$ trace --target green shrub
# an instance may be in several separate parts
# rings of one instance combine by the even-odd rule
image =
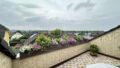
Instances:
[[[40,34],[36,39],[36,42],[40,45],[41,45],[44,50],[46,48],[49,47],[49,45],[51,42],[51,41],[50,37],[45,36],[44,34]]]
[[[90,46],[90,54],[93,56],[97,56],[97,54],[99,51],[99,49],[97,45],[93,44],[91,45]]]
[[[56,38],[56,40],[59,44],[60,42],[60,38]]]
[[[60,30],[60,29],[56,29],[52,31],[51,30],[50,35],[55,38],[59,38],[63,35],[63,31]]]
[[[65,40],[68,40],[69,36],[67,34],[63,34],[65,35],[63,36]]]
[[[78,41],[76,42],[80,42],[83,38],[82,36],[78,35],[76,37],[75,35],[75,39]]]

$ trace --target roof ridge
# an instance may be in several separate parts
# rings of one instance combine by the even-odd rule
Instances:
[[[0,27],[3,27],[3,29],[8,30],[10,30],[8,28],[1,24],[0,23]]]

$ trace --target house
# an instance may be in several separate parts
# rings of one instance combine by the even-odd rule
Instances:
[[[24,43],[26,45],[34,43],[35,40],[39,34],[35,33],[29,37]]]
[[[11,40],[15,39],[19,39],[24,36],[23,35],[20,31],[19,31],[17,31],[12,35]]]
[[[84,38],[89,40],[93,38],[94,37],[90,35],[92,35],[92,33],[85,33],[83,37],[84,37]]]
[[[7,28],[4,26],[0,24],[0,38],[4,40],[5,40],[9,47],[10,45],[9,44],[9,40],[10,34],[8,33],[10,33],[8,28]]]
[[[7,55],[11,57],[14,57],[15,55],[13,52],[11,46],[10,48],[9,40],[10,34],[8,33],[10,33],[8,28],[7,28],[4,26],[0,24],[0,52],[2,52]]]

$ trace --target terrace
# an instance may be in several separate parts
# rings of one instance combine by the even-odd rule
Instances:
[[[120,39],[118,36],[120,35],[120,26],[118,26],[110,30],[109,31],[102,34],[97,37],[93,38],[92,40],[86,41],[80,43],[76,43],[76,41],[72,41],[72,44],[70,43],[66,45],[66,43],[64,42],[65,44],[60,46],[55,46],[57,45],[50,47],[48,47],[42,50],[38,47],[37,51],[35,48],[35,51],[31,50],[27,49],[29,50],[26,52],[25,51],[20,53],[20,58],[18,59],[13,60],[13,68],[40,68],[38,67],[43,68],[50,68],[48,67],[55,68],[84,68],[88,65],[90,64],[101,63],[105,63],[110,64],[116,66],[120,66],[120,53],[119,44],[118,40]],[[89,51],[90,49],[90,45],[93,45],[91,44],[96,44],[100,51],[99,51],[97,55],[99,56],[91,56],[89,52],[91,51]],[[29,44],[28,47],[29,49],[29,46],[32,46],[31,44],[35,44],[34,43],[30,43],[30,45]],[[107,40],[112,41],[108,43]],[[41,36],[44,37],[44,35]],[[45,37],[46,39],[46,36]]]
[[[120,6],[120,0],[0,0],[0,54],[0,68],[120,68]]]
[[[34,40],[33,38],[34,36],[33,36],[29,38],[32,38],[27,44],[26,43],[22,44],[17,44],[14,46],[12,46],[12,51],[13,50],[12,54],[8,57],[7,56],[0,53],[1,58],[0,59],[5,61],[1,62],[4,64],[4,63],[7,65],[0,65],[4,68],[50,68],[48,67],[53,68],[85,68],[87,65],[97,63],[105,63],[110,64],[114,66],[120,66],[120,45],[119,47],[120,43],[119,44],[120,37],[119,39],[120,33],[120,26],[118,26],[114,28],[94,38],[90,40],[81,40],[81,36],[77,36],[77,38],[79,41],[76,40],[76,36],[72,36],[72,38],[70,34],[70,38],[68,37],[66,38],[69,38],[65,40],[66,36],[63,36],[59,33],[61,33],[60,29],[58,32],[57,39],[59,36],[63,37],[59,40],[59,44],[55,42],[53,46],[53,43],[51,44],[49,35],[47,34],[44,35],[42,34],[35,36]],[[43,47],[43,44],[41,44],[41,40],[45,42]],[[53,39],[56,39],[55,35],[54,35],[51,36],[55,38]],[[10,56],[14,54],[13,53],[17,54],[15,55],[17,56]],[[5,54],[7,53],[8,55],[8,52],[2,52]],[[10,59],[9,57],[13,58],[15,59]],[[17,49],[13,48],[14,47],[18,48]],[[56,31],[55,29],[55,33],[56,35]],[[49,45],[47,44],[50,43]],[[53,33],[54,34],[54,30]],[[22,51],[21,49],[22,47]],[[79,42],[80,41],[82,42]]]
[[[74,68],[72,67],[81,68],[85,68],[87,65],[97,63],[105,63],[110,64],[116,66],[120,66],[120,42],[119,44],[120,36],[120,26],[118,26],[114,28],[90,40],[83,37],[85,36],[78,34],[77,35],[64,33],[62,30],[58,29],[52,31],[48,33],[34,34],[28,38],[23,35],[22,34],[21,32],[17,33],[17,36],[13,36],[11,41],[10,42],[14,41],[15,43],[17,40],[17,44],[15,44],[8,46],[5,40],[1,38],[0,40],[1,44],[0,45],[1,45],[0,49],[2,53],[0,53],[0,59],[3,60],[0,67],[7,68],[50,68],[48,67],[55,68]],[[17,39],[13,39],[16,37],[17,37]],[[5,65],[1,65],[3,64],[5,64]],[[28,40],[25,40],[26,39]]]
[[[115,59],[104,55],[99,54],[98,57],[93,57],[88,53],[90,52],[87,52],[83,54],[78,56],[77,57],[70,60],[62,64],[57,66],[56,68],[84,68],[88,65],[90,64],[101,63],[105,63],[110,64],[115,66],[119,66],[120,64],[120,60]]]

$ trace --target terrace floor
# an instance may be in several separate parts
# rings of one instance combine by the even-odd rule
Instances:
[[[85,53],[67,62],[57,67],[58,68],[85,68],[86,66],[87,65],[97,63],[105,63],[117,66],[120,66],[120,60],[119,60],[112,58],[102,55],[99,54],[98,57],[91,57],[93,56],[89,55],[89,52]]]

